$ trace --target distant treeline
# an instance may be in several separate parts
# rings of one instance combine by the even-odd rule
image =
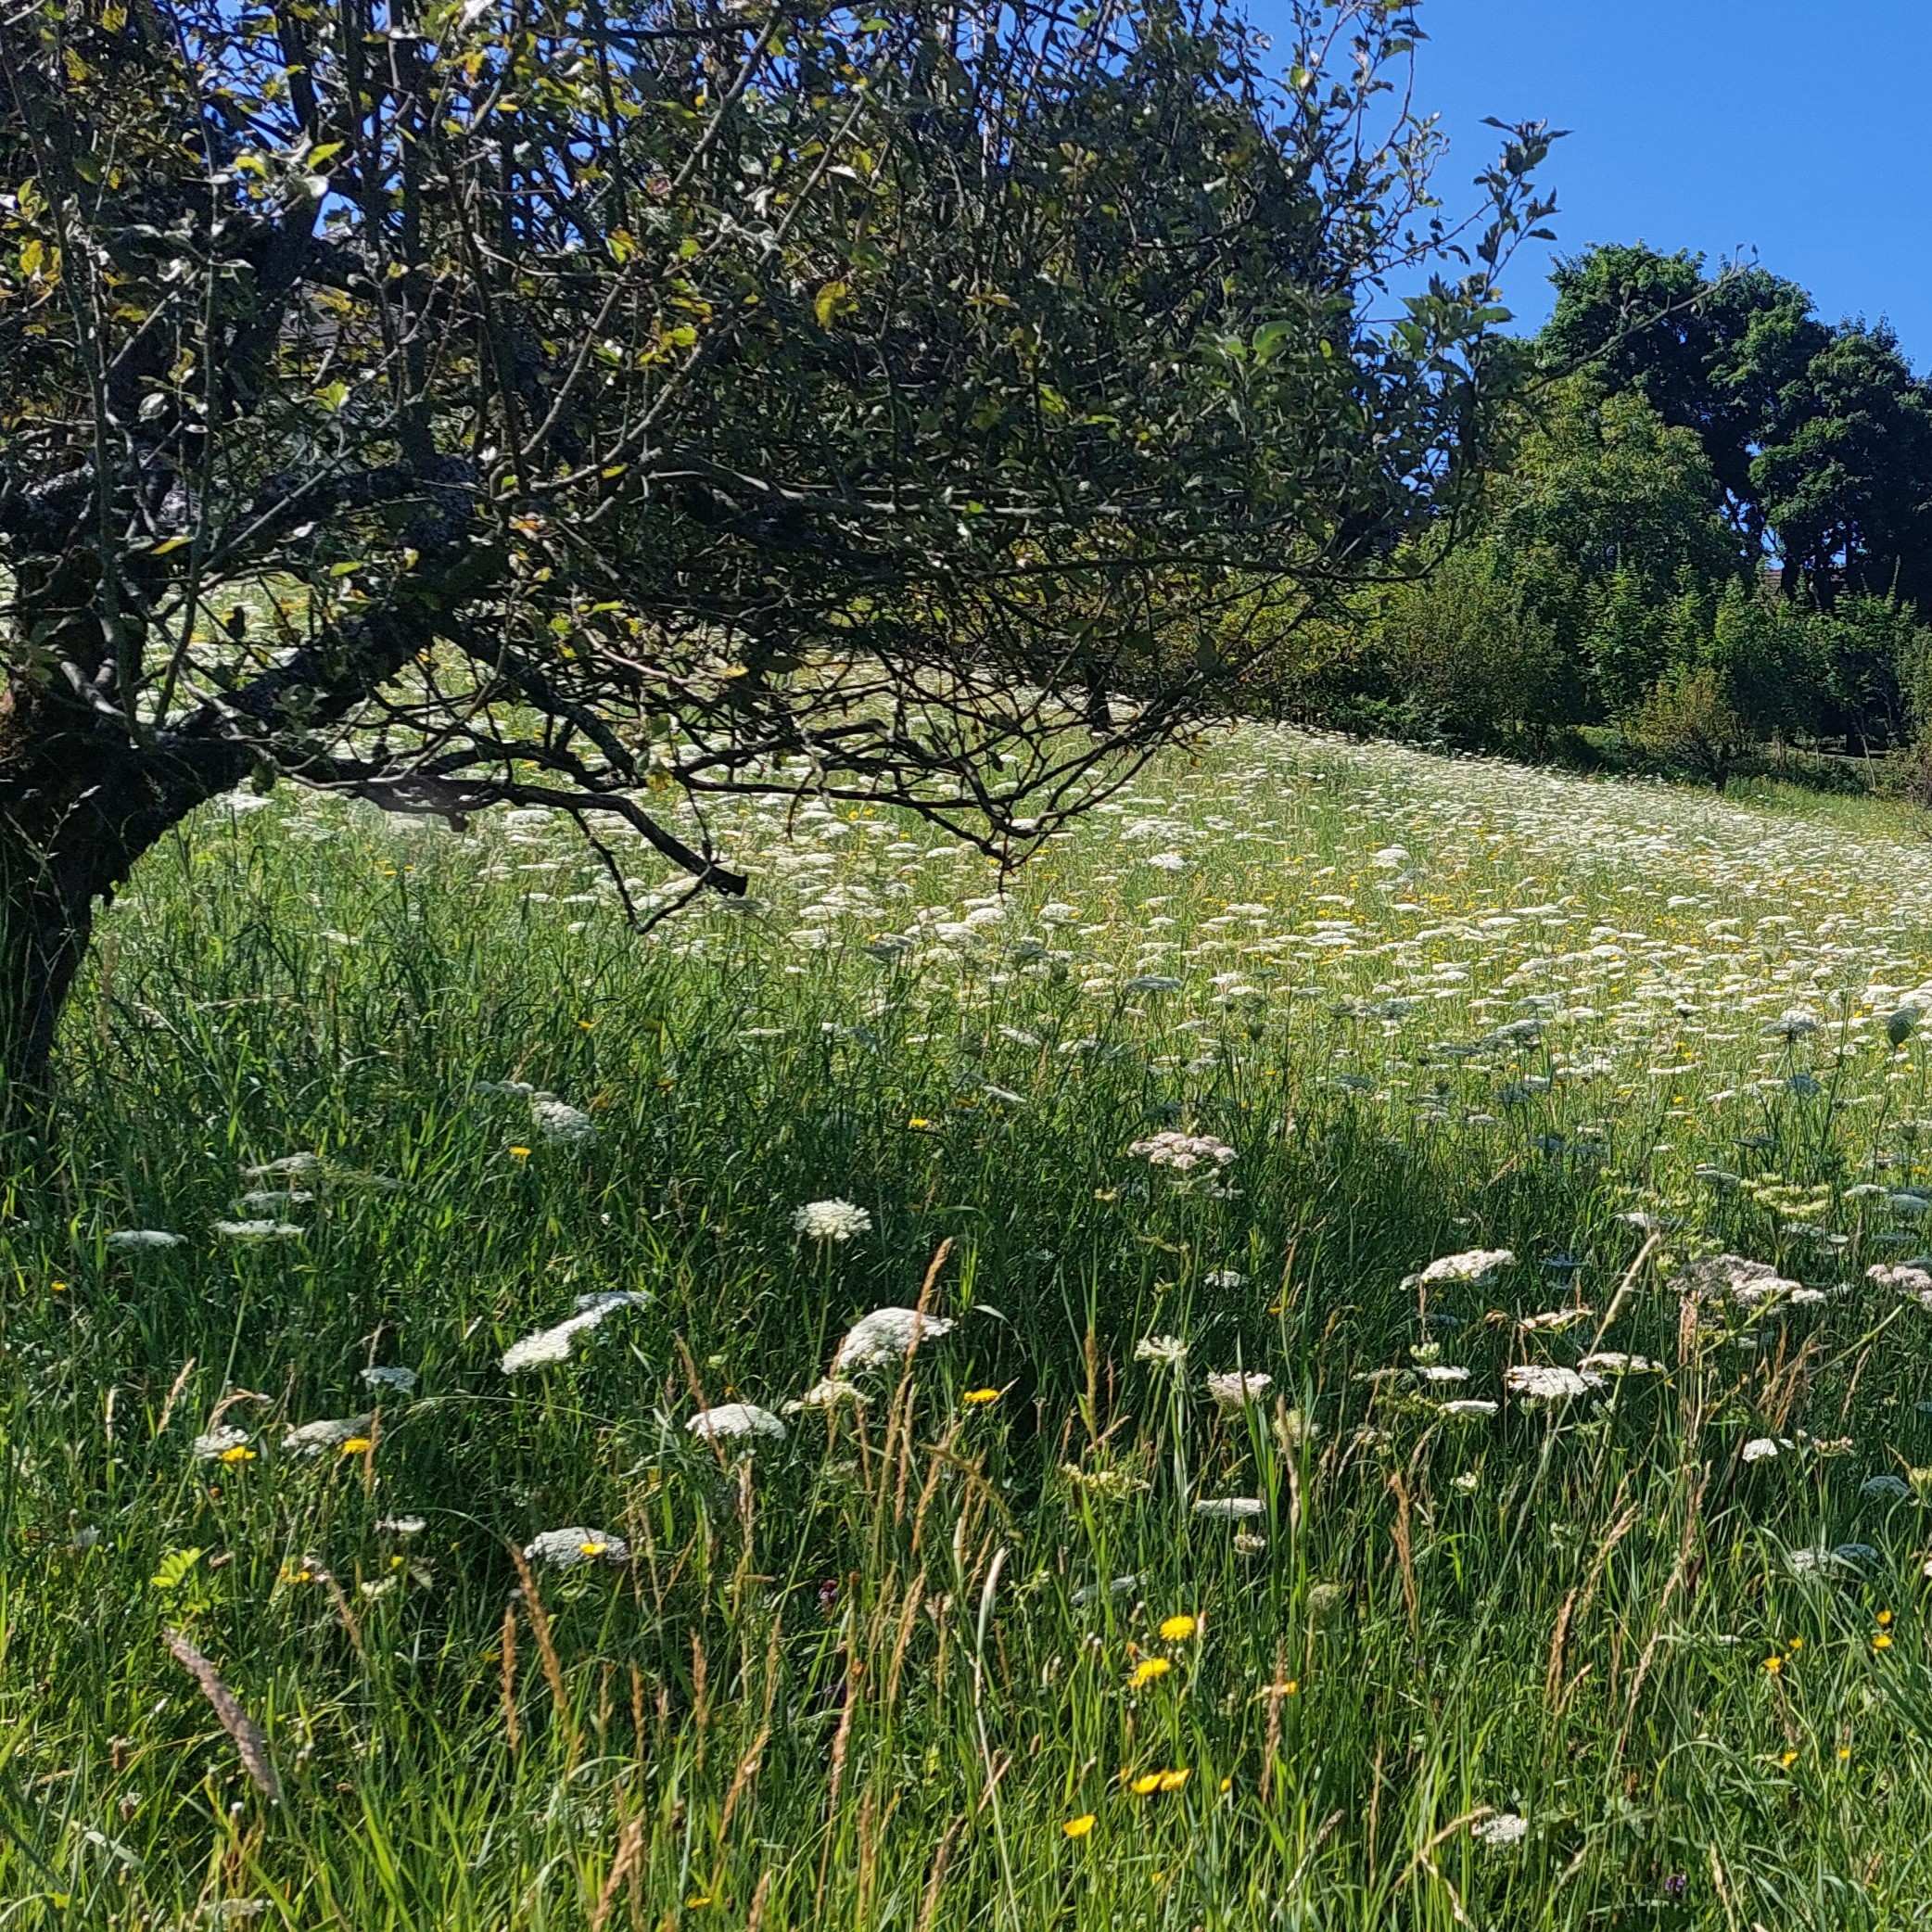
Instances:
[[[1548,753],[1595,725],[1640,753],[1722,782],[1740,758],[1770,743],[1872,755],[1913,748],[1932,708],[1932,387],[1915,377],[1886,326],[1822,323],[1806,290],[1758,267],[1709,274],[1698,258],[1606,246],[1558,267],[1555,315],[1525,354],[1524,402],[1507,437],[1491,452],[1489,483],[1468,540],[1428,574],[1405,578],[1421,553],[1398,554],[1391,583],[1355,594],[1339,614],[1303,629],[1270,664],[1269,706],[1312,721],[1473,746]]]

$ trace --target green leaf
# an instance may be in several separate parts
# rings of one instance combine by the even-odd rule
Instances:
[[[174,1549],[164,1555],[150,1580],[151,1586],[164,1592],[174,1590],[185,1580],[205,1553],[198,1547]]]

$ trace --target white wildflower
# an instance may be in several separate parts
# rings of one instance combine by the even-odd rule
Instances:
[[[871,1311],[854,1325],[839,1344],[832,1366],[834,1379],[845,1370],[864,1368],[906,1357],[922,1340],[946,1334],[955,1322],[904,1307],[889,1306]]]
[[[1041,923],[1049,925],[1063,925],[1077,922],[1081,915],[1078,907],[1063,902],[1054,901],[1042,906],[1036,915]]]
[[[1267,1546],[1267,1539],[1264,1536],[1247,1532],[1238,1532],[1233,1539],[1233,1547],[1237,1554],[1243,1556],[1253,1556],[1264,1552]]]
[[[850,1381],[826,1378],[817,1382],[801,1396],[784,1404],[784,1414],[791,1415],[811,1410],[832,1410],[846,1403],[862,1406],[866,1398],[861,1390]]]
[[[1511,1264],[1516,1257],[1511,1250],[1486,1251],[1479,1249],[1442,1257],[1429,1264],[1417,1277],[1423,1286],[1452,1281],[1485,1285],[1497,1270]]]
[[[598,1128],[587,1112],[553,1096],[539,1093],[530,1099],[530,1114],[533,1125],[540,1138],[549,1144],[570,1147],[585,1147],[594,1143],[598,1137]]]
[[[1208,1374],[1205,1386],[1215,1405],[1225,1411],[1237,1411],[1251,1404],[1264,1401],[1274,1379],[1265,1372],[1236,1372]]]
[[[218,1460],[232,1451],[246,1447],[250,1440],[248,1432],[234,1426],[223,1426],[195,1437],[189,1444],[191,1453],[197,1460]]]
[[[1436,1363],[1419,1365],[1415,1371],[1420,1379],[1429,1383],[1459,1383],[1468,1380],[1471,1371],[1465,1366]]]
[[[1741,1453],[1743,1462],[1749,1464],[1776,1458],[1783,1451],[1792,1446],[1788,1441],[1765,1436],[1754,1439],[1745,1444]]]
[[[1217,1520],[1233,1521],[1252,1520],[1265,1514],[1265,1506],[1260,1499],[1243,1496],[1199,1498],[1191,1506],[1194,1514]]]
[[[1594,1374],[1586,1375],[1571,1368],[1538,1364],[1521,1364],[1507,1368],[1504,1376],[1506,1392],[1532,1402],[1557,1402],[1577,1397],[1602,1384],[1602,1378]]]
[[[1500,1813],[1481,1820],[1471,1827],[1472,1837],[1484,1845],[1493,1849],[1507,1849],[1520,1844],[1528,1835],[1528,1821],[1517,1813]]]
[[[283,1221],[263,1218],[236,1221],[220,1220],[213,1224],[214,1232],[226,1238],[250,1241],[261,1241],[299,1237],[305,1230],[299,1225]]]
[[[1177,852],[1168,851],[1150,855],[1144,862],[1151,868],[1172,873],[1176,873],[1187,869],[1188,862],[1185,856]]]
[[[845,1243],[868,1231],[872,1227],[872,1217],[868,1210],[839,1198],[807,1202],[794,1211],[793,1221],[794,1232],[805,1239],[819,1242]]]
[[[569,1357],[577,1334],[595,1328],[610,1314],[622,1307],[646,1305],[649,1296],[636,1291],[614,1291],[578,1297],[576,1314],[555,1327],[530,1334],[513,1344],[502,1359],[502,1368],[506,1375],[560,1362]]]
[[[1639,1354],[1612,1352],[1600,1352],[1588,1354],[1578,1364],[1580,1370],[1606,1375],[1661,1373],[1662,1365]]]
[[[312,1192],[298,1189],[278,1189],[261,1188],[248,1191],[237,1199],[235,1205],[244,1214],[261,1214],[312,1203],[316,1197]]]
[[[1204,1285],[1218,1290],[1238,1290],[1245,1285],[1247,1277],[1239,1271],[1230,1268],[1209,1272],[1203,1278]]]
[[[406,1394],[413,1392],[419,1381],[418,1371],[400,1366],[379,1366],[367,1367],[361,1371],[361,1379],[365,1385]]]
[[[283,1446],[286,1451],[310,1457],[317,1456],[352,1439],[366,1437],[374,1417],[366,1416],[350,1418],[330,1418],[314,1421],[290,1430],[284,1437]]]
[[[418,1514],[378,1519],[375,1526],[376,1532],[404,1537],[410,1537],[421,1533],[426,1526],[426,1519]]]
[[[733,1403],[712,1407],[694,1414],[685,1424],[688,1430],[712,1443],[759,1438],[782,1439],[786,1433],[784,1424],[777,1416],[755,1405]]]
[[[152,1249],[171,1249],[183,1245],[186,1238],[175,1233],[155,1229],[113,1230],[105,1236],[105,1248],[111,1252],[128,1252]]]
[[[299,1152],[242,1169],[242,1178],[251,1181],[280,1177],[311,1175],[319,1172],[324,1164],[320,1157],[312,1152]]]
[[[1591,1318],[1594,1311],[1588,1307],[1573,1306],[1545,1312],[1521,1318],[1518,1326],[1524,1332],[1558,1332]]]
[[[1134,1353],[1136,1360],[1150,1362],[1159,1367],[1178,1370],[1184,1363],[1188,1353],[1188,1343],[1174,1335],[1154,1335],[1142,1338],[1137,1341]]]
[[[1727,1253],[1694,1261],[1671,1280],[1669,1285],[1683,1296],[1705,1301],[1727,1298],[1740,1307],[1753,1307],[1781,1296],[1797,1295],[1802,1285],[1777,1273],[1771,1265]]]
[[[1500,1405],[1493,1401],[1481,1399],[1468,1398],[1449,1401],[1440,1405],[1439,1412],[1443,1416],[1460,1419],[1479,1419],[1493,1416],[1498,1413]]]
[[[1169,1130],[1131,1145],[1128,1151],[1131,1156],[1145,1158],[1150,1164],[1186,1172],[1205,1160],[1224,1168],[1237,1158],[1235,1150],[1213,1136],[1195,1136]]]
[[[623,1539],[589,1527],[575,1526],[543,1532],[524,1547],[525,1558],[560,1568],[570,1568],[594,1561],[621,1566],[629,1560],[629,1547]]]

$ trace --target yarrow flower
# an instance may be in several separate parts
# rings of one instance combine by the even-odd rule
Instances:
[[[793,1216],[794,1232],[805,1239],[819,1242],[845,1243],[870,1230],[873,1224],[870,1211],[842,1199],[833,1198],[805,1203],[796,1209]]]
[[[650,1297],[638,1291],[611,1291],[578,1297],[574,1315],[555,1327],[536,1332],[514,1343],[502,1359],[502,1372],[509,1374],[562,1362],[569,1356],[577,1335],[593,1328],[612,1313],[622,1307],[645,1305]]]
[[[171,1249],[183,1245],[186,1238],[175,1233],[155,1229],[113,1230],[106,1235],[104,1245],[109,1252],[128,1252],[154,1249]]]
[[[1224,1168],[1237,1158],[1235,1150],[1212,1136],[1193,1136],[1170,1129],[1131,1145],[1128,1151],[1131,1156],[1146,1159],[1150,1165],[1186,1172],[1203,1162],[1211,1162],[1217,1167]]]
[[[847,1369],[861,1369],[908,1356],[922,1340],[943,1335],[955,1325],[953,1320],[902,1307],[885,1307],[872,1311],[855,1324],[839,1344],[832,1366],[834,1379]]]
[[[1262,1372],[1231,1372],[1208,1375],[1205,1386],[1217,1407],[1227,1412],[1239,1411],[1248,1405],[1263,1401],[1273,1382],[1272,1376]]]
[[[786,1433],[784,1424],[777,1416],[755,1405],[733,1403],[708,1408],[695,1414],[686,1422],[687,1430],[712,1443],[759,1438],[782,1439]]]
[[[570,1568],[595,1561],[622,1566],[629,1560],[629,1548],[625,1540],[594,1529],[574,1526],[542,1532],[523,1549],[526,1559],[559,1568]]]

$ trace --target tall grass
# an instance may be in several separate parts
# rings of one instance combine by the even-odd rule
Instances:
[[[562,830],[519,820],[459,839],[316,804],[209,817],[148,864],[107,925],[67,1036],[57,1130],[14,1150],[1,1227],[6,1455],[0,1895],[9,1925],[465,1926],[1886,1926],[1918,1922],[1932,1825],[1932,1684],[1923,1617],[1931,1314],[1864,1269],[1911,1259],[1929,1113],[1910,990],[1926,979],[1925,858],[1911,843],[1679,797],[1247,732],[1149,776],[1138,805],[1055,846],[995,922],[991,872],[877,820],[731,820],[767,903],[629,936]],[[783,1441],[706,1441],[687,1419],[725,1401],[782,1411],[820,1378],[856,1316],[922,1299],[942,1333],[857,1379],[864,1402],[788,1414]],[[1681,1266],[1717,1247],[1775,1265],[1808,1291],[1753,1310],[1674,1289]],[[283,1798],[271,1804],[164,1633],[185,1633],[262,1731]],[[1544,1405],[1506,1394],[1505,1369],[1612,1350],[1662,1365]],[[639,1293],[553,1367],[505,1376],[507,1346],[610,1290]],[[1219,1138],[1238,1158],[1177,1174],[1128,1152],[1163,1128]],[[867,1209],[871,1228],[843,1244],[794,1235],[794,1209],[833,1196]],[[546,1139],[518,1083],[585,1111],[595,1142]],[[1513,1251],[1490,1279],[1416,1283],[1429,1261],[1474,1248]],[[569,1526],[606,1547],[566,1568],[526,1562],[524,1545]],[[1206,1373],[1269,1375],[1263,1400],[1217,1406]],[[320,1417],[355,1425],[309,1456],[284,1437]],[[245,1432],[226,1461],[193,1450],[213,1426]],[[184,1240],[130,1251],[108,1235],[146,1227]],[[303,1230],[257,1239],[215,1230],[253,1219]],[[241,1177],[295,1152],[308,1171]]]

